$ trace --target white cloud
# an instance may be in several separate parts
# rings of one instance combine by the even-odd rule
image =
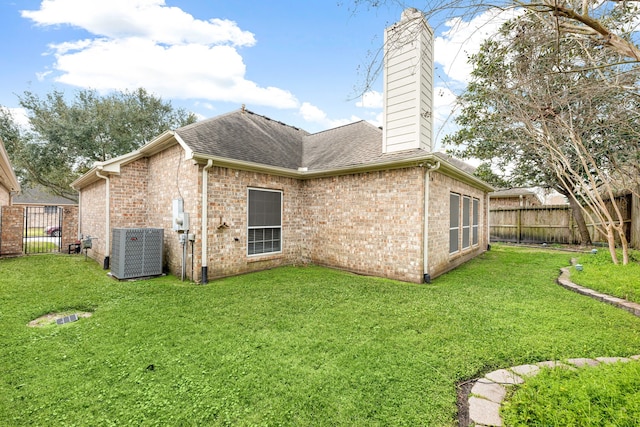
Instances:
[[[246,66],[236,47],[256,44],[252,33],[240,29],[235,22],[217,19],[205,21],[196,19],[179,8],[166,6],[164,0],[121,0],[99,1],[73,0],[44,0],[39,10],[22,12],[22,16],[33,20],[41,26],[69,25],[83,29],[96,36],[50,45],[56,60],[52,67],[56,72],[39,73],[39,78],[52,78],[56,81],[74,86],[94,89],[104,92],[142,87],[163,97],[175,99],[199,99],[259,105],[281,108],[296,108],[300,104],[289,91],[274,87],[263,87],[245,78]]]
[[[475,17],[469,21],[464,21],[460,18],[455,18],[446,22],[445,26],[449,27],[448,31],[443,32],[441,36],[435,38],[434,45],[435,62],[441,64],[448,77],[458,82],[465,83],[469,82],[472,67],[468,62],[469,56],[478,52],[482,43],[488,38],[495,34],[504,22],[522,13],[522,11],[513,9],[505,10],[491,9]]]
[[[44,26],[61,25],[69,25],[84,29],[93,34],[115,39],[133,37],[143,37],[159,43],[170,44],[186,43],[213,44],[227,43],[240,46],[250,46],[256,43],[253,33],[240,30],[234,21],[215,19],[205,21],[197,19],[177,7],[167,7],[164,0],[120,0],[98,1],[74,0],[43,0],[39,10],[22,10],[22,16]]]
[[[356,107],[371,108],[383,108],[383,94],[380,92],[372,90],[367,92],[363,94],[361,101],[356,102]]]
[[[347,119],[329,119],[324,111],[308,102],[303,102],[299,109],[299,113],[306,122],[318,124],[327,129],[333,128],[349,124],[361,120],[359,117],[353,115]]]
[[[303,102],[299,110],[300,115],[302,116],[304,120],[310,122],[319,123],[323,122],[327,120],[326,113],[317,107],[307,102]]]
[[[9,108],[0,106],[0,109],[4,110],[9,113],[16,125],[23,130],[27,130],[31,128],[27,112],[27,110],[23,108]]]

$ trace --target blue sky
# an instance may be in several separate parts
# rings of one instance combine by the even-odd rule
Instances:
[[[352,1],[325,0],[285,1],[244,0],[240,1],[194,0],[0,0],[0,38],[0,104],[20,116],[18,96],[28,90],[43,95],[58,89],[71,96],[77,89],[96,89],[102,93],[143,87],[175,105],[192,111],[204,119],[237,109],[243,104],[252,111],[312,132],[319,131],[362,119],[381,125],[381,75],[365,97],[358,97],[365,81],[365,71],[371,62],[370,54],[381,49],[384,29],[400,19],[402,8],[395,1],[374,9],[361,8],[354,10]],[[438,140],[451,129],[450,115],[456,94],[464,88],[470,72],[465,56],[476,51],[481,41],[499,25],[490,12],[475,17],[472,23],[444,17],[429,21],[436,33],[435,125]],[[423,9],[426,1],[409,5]]]

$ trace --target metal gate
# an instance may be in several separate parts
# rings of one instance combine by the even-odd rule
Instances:
[[[56,206],[32,206],[24,208],[24,221],[23,248],[25,254],[59,252],[62,239],[63,208]]]

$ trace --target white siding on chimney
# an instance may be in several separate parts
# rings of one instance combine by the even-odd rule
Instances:
[[[384,94],[383,151],[386,153],[419,148],[432,151],[433,107],[433,34],[422,13],[414,9],[407,9],[402,15],[402,20],[385,30]]]

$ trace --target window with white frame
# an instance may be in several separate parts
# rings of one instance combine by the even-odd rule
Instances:
[[[450,216],[449,249],[450,255],[475,246],[479,244],[479,209],[480,208],[479,199],[468,196],[455,193],[450,193]]]
[[[248,255],[255,255],[282,252],[282,192],[277,190],[248,189]]]
[[[450,253],[454,253],[459,251],[460,220],[460,195],[455,193],[450,193],[450,230],[449,234],[450,240]]]

